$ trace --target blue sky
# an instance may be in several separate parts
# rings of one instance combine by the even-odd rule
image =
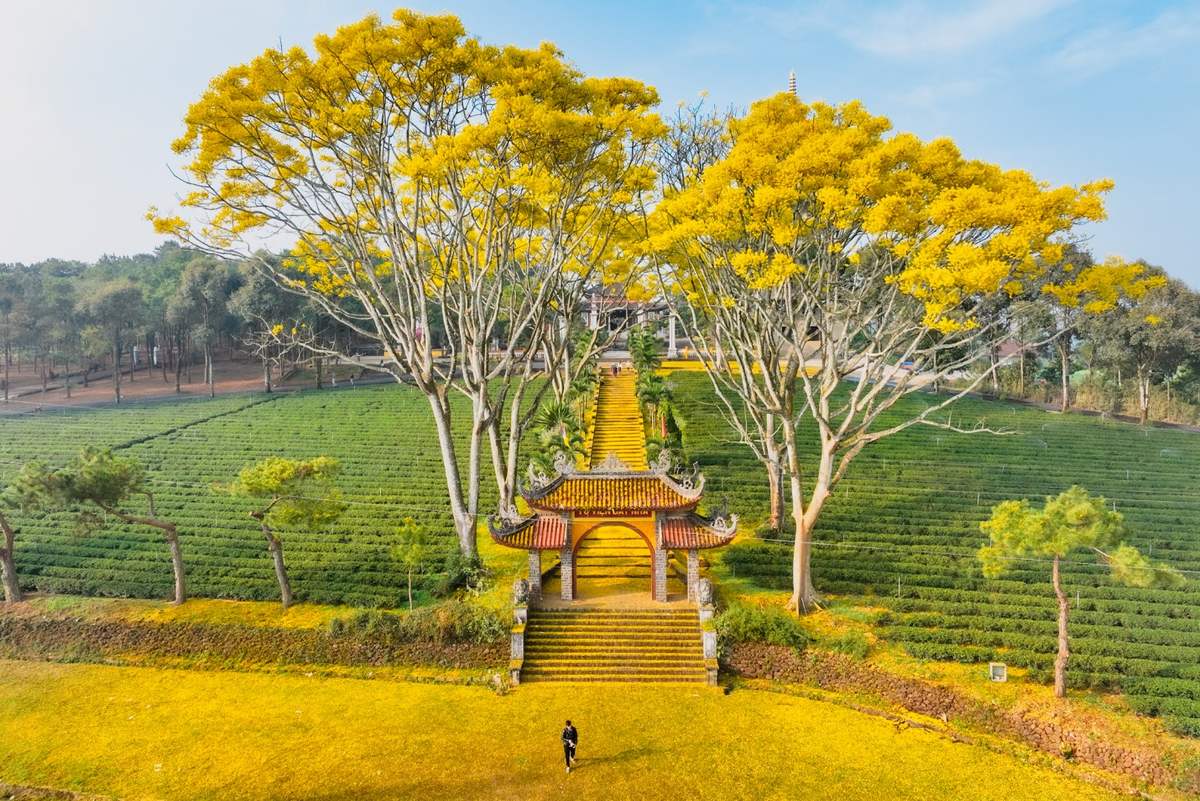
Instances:
[[[949,135],[969,155],[1029,170],[1043,180],[1069,184],[1110,176],[1117,185],[1109,200],[1110,220],[1087,228],[1095,254],[1146,258],[1200,288],[1200,261],[1191,242],[1200,185],[1200,2],[1071,2],[1067,0],[965,0],[953,3],[785,2],[502,2],[437,0],[407,4],[420,10],[456,13],[485,42],[530,45],[549,39],[588,73],[630,75],[658,87],[667,108],[706,90],[713,104],[741,106],[786,87],[788,69],[796,70],[800,96],[838,102],[858,98],[897,127],[926,137]],[[168,208],[180,190],[168,171],[182,113],[213,75],[279,42],[308,44],[313,36],[374,11],[388,16],[394,4],[361,1],[209,0],[200,4],[163,0],[2,0],[0,18],[0,262],[60,257],[86,259],[150,249],[159,241],[142,217],[149,204]]]

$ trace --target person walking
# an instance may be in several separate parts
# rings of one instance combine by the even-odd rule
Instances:
[[[576,758],[576,751],[578,743],[578,731],[568,719],[562,732],[562,740],[566,765],[566,772],[570,773]]]

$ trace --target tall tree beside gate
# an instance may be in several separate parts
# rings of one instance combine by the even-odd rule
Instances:
[[[888,119],[869,114],[860,104],[805,103],[787,92],[754,104],[747,116],[727,124],[728,153],[700,171],[681,169],[686,185],[669,191],[650,217],[651,243],[665,285],[687,303],[677,307],[727,408],[753,408],[763,424],[779,425],[795,530],[792,607],[807,611],[818,600],[810,572],[812,533],[825,505],[852,462],[867,446],[920,423],[961,430],[940,413],[987,375],[907,416],[883,418],[904,396],[968,368],[1000,330],[975,314],[982,302],[1001,293],[1016,294],[1063,257],[1062,238],[1079,223],[1102,219],[1107,180],[1076,187],[1048,187],[1024,172],[966,159],[947,138],[925,142],[912,135],[892,133]],[[800,441],[801,430],[816,433],[812,444]],[[1061,301],[1075,303],[1068,287],[1061,287]]]
[[[211,253],[252,261],[360,337],[379,343],[388,357],[380,369],[424,392],[432,409],[460,550],[475,556],[481,470],[489,448],[502,505],[513,498],[524,410],[538,406],[526,391],[544,392],[545,384],[530,382],[548,325],[576,310],[553,308],[561,279],[614,259],[614,248],[655,177],[647,156],[661,125],[649,109],[658,101],[655,91],[632,79],[584,77],[550,44],[534,50],[487,46],[468,36],[458,18],[398,10],[390,25],[373,16],[315,39],[315,56],[300,47],[270,51],[217,77],[185,116],[186,129],[174,149],[190,159],[184,170],[192,190],[182,203],[192,220],[150,212],[160,232],[173,234]],[[256,256],[253,239],[270,230],[295,239],[291,258],[279,265]],[[469,417],[450,415],[452,395],[464,396],[470,406]],[[433,343],[430,323],[441,318],[445,341]],[[467,448],[464,476],[457,453]]]

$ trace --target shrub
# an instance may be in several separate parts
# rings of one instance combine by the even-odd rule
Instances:
[[[373,638],[387,645],[413,642],[491,644],[498,642],[506,636],[507,630],[503,620],[496,612],[456,599],[433,606],[419,608],[410,613],[400,614],[375,610],[363,611],[348,619],[335,619],[331,624],[330,632],[335,636],[361,636]]]
[[[780,608],[739,603],[735,603],[716,617],[716,628],[720,640],[725,647],[744,642],[757,642],[803,649],[811,640],[796,618]]]
[[[435,594],[446,597],[461,589],[476,592],[481,591],[485,586],[490,573],[478,555],[467,557],[457,550],[448,553],[444,565],[444,575],[435,589]]]
[[[871,646],[865,633],[856,630],[852,630],[822,640],[821,645],[831,650],[845,654],[857,659],[865,659],[869,654]]]

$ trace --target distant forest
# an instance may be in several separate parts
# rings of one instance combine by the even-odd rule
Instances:
[[[360,349],[352,334],[307,301],[284,290],[249,264],[223,261],[168,241],[151,253],[128,256],[106,256],[94,263],[53,259],[33,264],[0,264],[0,387],[7,402],[11,369],[34,369],[45,386],[69,376],[77,384],[100,378],[110,381],[119,400],[122,375],[155,369],[178,386],[189,370],[201,369],[212,393],[215,361],[233,356],[261,361],[264,388],[301,363],[320,373],[325,360],[315,352],[344,353]],[[1063,320],[1054,303],[1024,296],[988,313],[1003,316],[1011,336],[999,349],[980,355],[978,369],[991,372],[983,387],[994,395],[1071,408],[1194,424],[1200,423],[1200,294],[1169,276],[1162,286],[1102,314],[1079,314],[1077,320]],[[1081,268],[1094,262],[1086,250],[1070,248],[1066,260]],[[1066,333],[1046,343],[1046,332],[1063,329]],[[1167,275],[1162,269],[1147,265],[1147,274]],[[442,336],[434,321],[433,340]]]
[[[53,259],[33,264],[0,264],[0,379],[4,402],[9,400],[12,371],[35,371],[44,387],[62,382],[70,397],[70,386],[111,379],[115,399],[120,402],[122,380],[136,379],[139,371],[159,371],[165,381],[175,380],[176,390],[193,369],[202,369],[211,395],[215,385],[214,364],[222,357],[256,358],[262,362],[264,387],[269,390],[279,375],[303,362],[320,371],[321,363],[304,344],[354,347],[349,333],[302,299],[282,289],[246,264],[219,260],[169,241],[151,253],[128,256],[106,256],[94,263]],[[282,336],[277,328],[287,326]]]

